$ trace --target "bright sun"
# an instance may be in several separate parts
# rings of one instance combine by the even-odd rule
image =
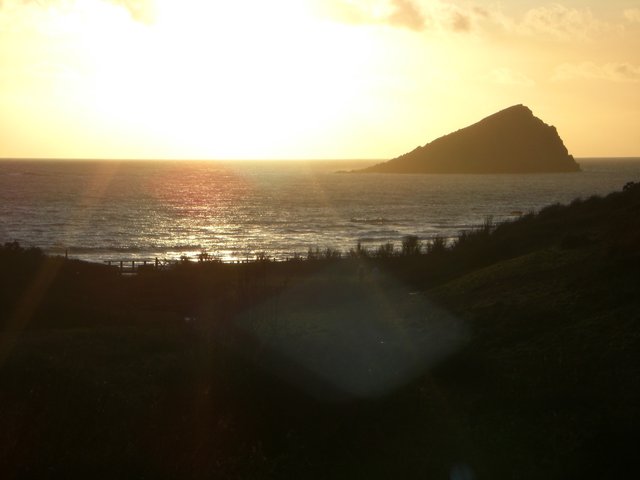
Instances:
[[[305,2],[290,1],[278,3],[278,9],[270,8],[270,2],[251,2],[251,15],[247,15],[247,2],[210,2],[192,1],[188,4],[168,1],[156,2],[155,21],[150,24],[132,22],[122,10],[109,9],[101,2],[87,2],[84,16],[101,16],[103,25],[116,23],[121,27],[116,34],[98,29],[78,28],[82,35],[79,54],[85,67],[83,87],[72,95],[84,94],[84,99],[108,127],[122,135],[128,131],[162,144],[169,155],[229,158],[285,155],[288,147],[293,153],[323,133],[322,128],[339,125],[346,112],[359,108],[358,102],[366,93],[360,87],[372,49],[372,39],[341,25],[318,20]],[[123,17],[104,22],[106,11]],[[86,25],[86,18],[77,18],[79,24]]]

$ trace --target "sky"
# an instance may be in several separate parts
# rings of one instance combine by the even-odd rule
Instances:
[[[606,0],[545,2],[530,0],[497,1],[399,0],[12,0],[0,0],[0,158],[357,158],[390,159],[514,104],[525,104],[543,121],[555,126],[573,156],[640,156],[640,1]]]

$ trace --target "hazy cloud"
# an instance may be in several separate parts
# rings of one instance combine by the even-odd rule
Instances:
[[[619,82],[640,82],[640,65],[635,65],[628,63],[608,63],[603,65],[599,65],[592,62],[584,62],[577,64],[566,63],[556,67],[552,80],[557,81],[567,81],[577,79],[592,79]]]
[[[471,2],[454,2],[437,1],[435,2],[425,2],[425,9],[427,15],[433,22],[435,28],[443,32],[466,33],[480,32],[489,29],[494,29],[503,23],[503,15],[500,8],[494,6],[490,8],[479,6]]]
[[[353,24],[383,24],[420,31],[425,27],[425,18],[422,12],[413,0],[330,0],[326,2],[318,0],[318,4],[321,10],[338,22]]]
[[[487,6],[481,6],[474,2],[454,2],[438,0],[319,0],[330,12],[330,16],[338,21],[354,24],[383,24],[411,29],[415,31],[467,33],[476,32],[500,32],[512,35],[533,36],[563,41],[590,40],[604,33],[623,28],[622,23],[618,25],[611,24],[599,18],[588,8],[571,8],[559,3],[555,3],[529,9],[521,16],[508,15],[498,3]],[[624,11],[625,18],[631,22],[640,22],[640,7]]]
[[[469,16],[462,13],[458,11],[453,12],[451,20],[451,26],[452,30],[459,32],[467,32],[471,30],[471,20]]]
[[[624,16],[629,22],[636,23],[640,23],[640,8],[634,8],[630,9],[626,9],[624,12]]]
[[[509,16],[497,3],[490,6],[481,6],[473,2],[454,2],[438,0],[324,0],[323,4],[333,18],[346,23],[359,24],[385,24],[398,27],[409,28],[416,31],[468,33],[478,31],[500,31],[511,34],[522,35],[532,35],[564,40],[589,39],[595,34],[612,30],[614,26],[597,18],[589,8],[570,8],[558,3],[529,9],[521,17]],[[635,21],[636,15],[640,17],[640,9],[631,9],[624,12],[627,19]]]
[[[378,24],[406,28],[416,31],[427,30],[431,32],[458,32],[465,33],[473,30],[477,19],[487,18],[488,12],[482,8],[474,6],[463,7],[445,1],[405,0],[329,0],[326,2],[322,2],[324,11],[335,20],[345,23],[356,24]]]
[[[68,10],[77,6],[81,7],[89,1],[94,1],[98,3],[109,3],[123,8],[127,10],[133,19],[145,23],[152,23],[155,19],[155,0],[0,0],[0,9],[15,9],[22,6],[27,6],[40,7],[44,9],[53,8],[64,10]]]
[[[491,81],[498,84],[503,85],[530,87],[535,85],[534,81],[523,73],[515,71],[507,67],[500,67],[491,71],[487,77]]]
[[[490,15],[490,11],[485,8],[478,6],[473,6],[472,9],[473,13],[474,13],[481,17],[489,17]]]
[[[591,38],[592,34],[610,30],[612,26],[596,18],[590,9],[586,8],[582,9],[569,8],[560,4],[553,4],[553,5],[536,8],[527,11],[519,27],[523,33],[538,35],[542,34],[559,39],[566,39],[570,40]]]
[[[415,4],[410,0],[393,0],[392,2],[393,9],[388,18],[389,22],[393,25],[409,28],[413,30],[422,30],[425,25],[425,17]]]

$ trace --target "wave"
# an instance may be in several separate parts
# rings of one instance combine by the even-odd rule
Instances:
[[[118,254],[122,253],[135,254],[145,253],[149,254],[156,253],[183,252],[191,252],[200,251],[204,248],[200,245],[196,245],[186,244],[187,245],[151,246],[125,246],[119,247],[101,246],[95,247],[73,246],[66,247],[56,246],[45,249],[51,253],[88,254],[94,255],[105,254]]]
[[[7,172],[0,174],[1,175],[11,177],[24,177],[22,176],[31,177],[46,177],[51,176],[51,174],[43,172],[21,171],[16,171],[14,172]]]
[[[383,217],[369,218],[360,218],[352,217],[350,220],[351,223],[361,224],[380,225],[385,225],[393,222],[388,219]]]

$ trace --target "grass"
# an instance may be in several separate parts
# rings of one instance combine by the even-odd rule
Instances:
[[[124,278],[105,266],[51,258],[11,243],[0,249],[0,471],[2,478],[98,477],[157,478],[612,478],[633,475],[640,422],[640,374],[635,356],[640,346],[640,290],[636,275],[640,266],[640,189],[635,184],[607,197],[578,200],[567,206],[555,205],[506,224],[487,224],[452,244],[420,249],[413,240],[404,255],[384,247],[382,255],[313,255],[306,260],[228,265],[217,262],[183,263],[163,272],[152,269]]]

